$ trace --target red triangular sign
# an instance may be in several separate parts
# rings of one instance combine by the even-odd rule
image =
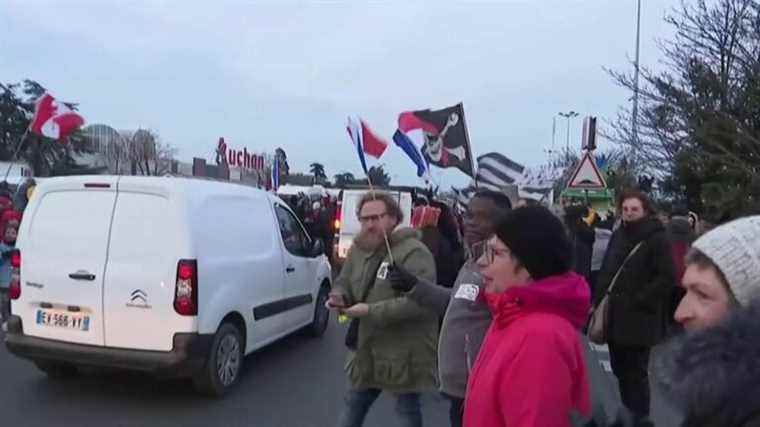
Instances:
[[[586,152],[572,176],[568,184],[567,188],[572,189],[602,189],[606,188],[606,183],[595,162],[590,152]]]

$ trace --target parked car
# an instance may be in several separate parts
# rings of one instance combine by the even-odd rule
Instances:
[[[239,381],[244,355],[303,328],[320,337],[330,321],[325,305],[331,282],[331,270],[320,241],[313,241],[288,206],[275,196],[248,186],[204,180],[166,177],[92,176],[54,178],[41,182],[27,208],[20,228],[16,253],[12,256],[11,315],[7,325],[6,344],[11,353],[30,360],[51,376],[71,374],[80,366],[100,366],[145,371],[159,375],[190,376],[199,391],[219,397]]]

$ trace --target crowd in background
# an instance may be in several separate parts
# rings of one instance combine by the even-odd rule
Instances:
[[[431,390],[429,381],[414,382],[415,378],[437,377],[437,389],[451,401],[450,425],[471,427],[605,425],[654,426],[650,411],[652,386],[679,414],[680,426],[760,426],[760,399],[740,393],[760,385],[760,340],[755,339],[760,300],[760,218],[749,215],[723,224],[708,225],[683,206],[659,211],[646,194],[632,189],[621,194],[613,211],[600,214],[586,204],[565,203],[559,213],[530,200],[512,201],[499,192],[480,191],[463,209],[425,197],[415,197],[411,223],[425,249],[414,246],[399,225],[403,216],[391,199],[364,199],[357,213],[363,229],[357,239],[361,249],[352,249],[347,258],[352,270],[340,273],[329,305],[362,325],[355,329],[347,367],[350,385],[340,427],[360,426],[373,401],[383,390],[396,396],[398,420],[404,426],[421,426],[419,393]],[[617,378],[623,405],[616,414],[599,414],[587,371],[585,334],[591,312],[606,306],[604,342],[609,347],[612,370]],[[411,336],[428,344],[430,330],[420,318],[438,318],[437,362],[429,365],[430,349],[408,341]],[[379,232],[388,234],[392,256],[387,259]],[[358,265],[374,257],[377,264],[368,268]],[[402,240],[404,256],[394,253]],[[424,332],[414,329],[424,323]]]
[[[9,296],[12,273],[12,254],[15,249],[17,235],[22,218],[22,214],[36,186],[34,179],[29,179],[14,189],[6,182],[0,183],[0,322],[5,329],[5,323],[10,314],[10,300]]]

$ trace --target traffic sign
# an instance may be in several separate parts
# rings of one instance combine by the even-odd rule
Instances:
[[[569,189],[601,189],[606,188],[606,183],[596,164],[591,152],[585,152],[577,167],[572,175],[567,187]]]

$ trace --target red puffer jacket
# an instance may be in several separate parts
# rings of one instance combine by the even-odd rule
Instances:
[[[523,287],[513,288],[504,293],[484,295],[495,318],[488,332],[469,381],[465,407],[464,427],[556,427],[571,426],[571,415],[574,411],[586,418],[592,412],[584,349],[578,330],[585,324],[589,311],[590,289],[584,278],[574,273],[546,278]]]

